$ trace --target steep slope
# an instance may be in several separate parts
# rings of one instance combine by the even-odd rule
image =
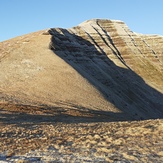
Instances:
[[[47,106],[55,109],[59,107],[66,110],[78,110],[82,115],[83,110],[88,112],[99,111],[111,120],[131,120],[138,119],[163,118],[163,82],[163,75],[162,71],[163,63],[163,36],[158,36],[137,34],[129,30],[125,23],[118,21],[104,20],[98,19],[94,19],[82,23],[79,25],[70,29],[53,28],[48,31],[42,31],[19,37],[0,43],[0,81],[1,103],[13,103],[17,105]]]

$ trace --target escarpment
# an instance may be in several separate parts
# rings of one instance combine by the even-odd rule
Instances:
[[[0,81],[1,103],[7,102],[21,105],[44,106],[50,107],[54,109],[61,108],[67,112],[72,109],[81,114],[86,111],[87,113],[104,114],[108,121],[125,120],[134,120],[159,118],[163,118],[163,72],[163,37],[156,35],[145,35],[132,32],[123,21],[99,19],[93,19],[82,23],[75,27],[69,29],[57,28],[51,28],[48,32],[42,31],[19,37],[0,43],[1,54],[0,73]]]

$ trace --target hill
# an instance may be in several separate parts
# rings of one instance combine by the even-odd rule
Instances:
[[[94,131],[92,125],[98,124],[96,126],[114,124],[109,131],[112,131],[114,127],[118,130],[118,125],[123,127],[119,130],[125,133],[125,122],[129,126],[131,121],[137,126],[139,123],[141,129],[147,123],[151,126],[157,126],[158,121],[158,127],[151,127],[156,129],[153,138],[146,140],[152,143],[158,141],[162,143],[160,138],[156,139],[157,134],[161,137],[162,133],[161,129],[163,114],[163,55],[163,37],[158,35],[145,35],[136,33],[131,31],[124,22],[115,20],[93,19],[84,22],[75,27],[69,29],[55,28],[40,31],[11,39],[0,43],[0,120],[1,126],[0,130],[7,134],[1,134],[1,151],[12,149],[14,138],[7,146],[9,135],[16,135],[15,139],[20,139],[18,134],[14,133],[18,130],[24,133],[27,133],[22,127],[28,130],[29,126],[44,125],[42,132],[46,129],[46,125],[51,125],[65,128],[68,135],[70,134],[67,130],[69,127],[78,126],[80,129],[80,124],[87,124],[92,132]],[[17,143],[15,149],[16,152],[21,152]],[[24,152],[28,150],[21,145],[20,149]],[[160,145],[156,149],[157,153],[161,152]],[[39,143],[32,149],[37,149],[41,146]],[[138,130],[139,136],[143,133],[142,129]],[[143,149],[148,147],[144,143]],[[153,130],[146,134],[151,135]],[[149,155],[151,151],[145,150]],[[136,132],[133,128],[132,135]],[[107,134],[106,130],[101,135]],[[82,133],[86,131],[82,127]],[[13,132],[9,131],[11,126]],[[160,153],[157,162],[162,154]],[[138,120],[143,120],[140,124]],[[135,126],[131,124],[131,129]],[[58,144],[54,140],[53,144]],[[149,156],[144,156],[147,160]],[[154,159],[150,155],[150,160]],[[141,137],[144,141],[145,136]],[[67,128],[63,126],[68,124]],[[151,120],[153,119],[161,119],[159,120]],[[57,129],[56,133],[60,133]],[[121,139],[118,136],[117,140]],[[152,146],[150,143],[150,150]],[[108,146],[108,149],[112,148]]]

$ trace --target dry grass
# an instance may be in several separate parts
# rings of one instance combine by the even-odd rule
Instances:
[[[61,123],[59,119],[58,120],[54,117],[58,114],[57,110],[55,115],[51,111],[47,112],[41,107],[21,107],[4,106],[1,105],[0,128],[0,152],[8,151],[7,152],[8,157],[12,157],[15,155],[21,155],[35,150],[37,155],[39,155],[38,149],[43,152],[47,151],[49,149],[55,152],[57,151],[57,157],[64,155],[68,157],[71,155],[83,157],[91,157],[99,159],[100,158],[107,161],[113,162],[117,160],[125,160],[139,162],[161,162],[163,157],[163,143],[162,139],[163,135],[163,120],[157,120],[136,121],[128,122],[100,122],[100,117],[95,121],[99,120],[99,122],[88,122],[88,117],[93,119],[89,114],[81,116],[72,111],[67,114],[67,116],[63,115],[59,117],[63,119]],[[53,115],[48,119],[44,118],[50,115]],[[79,122],[73,120],[80,118],[80,122]],[[36,118],[36,114],[41,116]],[[14,112],[16,114],[10,114]],[[7,118],[7,121],[4,119]],[[23,122],[22,120],[23,115]]]

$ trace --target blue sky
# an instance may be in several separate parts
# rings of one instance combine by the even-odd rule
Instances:
[[[84,21],[89,19],[96,18],[100,18],[121,20],[125,22],[129,27],[132,31],[145,34],[158,34],[163,35],[163,0],[0,0],[0,42],[11,38],[32,32],[44,29],[55,27],[69,28],[70,27],[75,26]]]

